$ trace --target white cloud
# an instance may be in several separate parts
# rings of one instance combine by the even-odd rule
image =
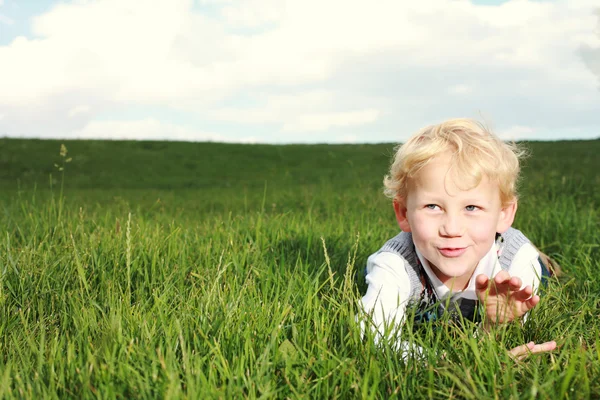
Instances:
[[[335,93],[330,91],[320,90],[310,90],[287,95],[277,94],[264,96],[259,98],[260,105],[251,107],[218,108],[207,111],[209,116],[218,120],[235,122],[245,124],[282,124],[298,118],[299,116],[314,113],[314,110],[327,111],[335,110]]]
[[[600,81],[600,9],[596,9],[596,14],[598,19],[597,30],[597,37],[598,41],[595,45],[587,43],[581,46],[581,55],[584,62],[593,74],[594,73]]]
[[[338,138],[338,140],[339,142],[344,143],[348,143],[350,144],[359,142],[359,139],[357,135],[344,135]]]
[[[300,115],[293,120],[284,124],[283,129],[284,132],[308,132],[325,131],[333,127],[348,127],[356,125],[364,125],[376,121],[379,115],[379,111],[371,109],[345,112],[325,113],[316,113]]]
[[[492,116],[502,130],[523,135],[538,135],[555,127],[600,126],[598,93],[592,86],[599,58],[600,38],[594,30],[596,0],[560,0],[549,2],[511,0],[498,7],[477,6],[468,1],[438,0],[427,2],[403,2],[384,0],[374,3],[339,0],[249,0],[242,2],[222,0],[202,0],[196,8],[191,0],[155,0],[150,8],[135,0],[99,0],[91,2],[61,3],[31,21],[34,37],[19,37],[0,49],[0,105],[6,117],[0,122],[0,133],[47,136],[99,128],[116,110],[151,108],[173,111],[208,123],[217,122],[230,124],[228,137],[235,137],[234,131],[255,133],[256,127],[266,127],[285,141],[303,141],[313,137],[302,133],[321,132],[320,139],[351,136],[359,140],[401,140],[419,127],[447,117],[484,112]],[[172,128],[179,135],[204,135],[201,130]],[[528,133],[515,129],[533,125],[541,125]],[[138,131],[139,121],[122,125]],[[581,62],[580,53],[590,69]]]
[[[108,121],[92,121],[81,130],[73,132],[69,137],[84,139],[104,139],[151,140],[190,141],[215,141],[224,142],[239,141],[249,143],[253,143],[257,141],[255,137],[244,137],[236,139],[214,133],[200,131],[187,127],[173,124],[163,123],[156,119],[152,118],[147,118],[142,120],[128,120],[124,121],[120,120]]]
[[[257,28],[262,26],[279,22],[284,14],[285,2],[280,0],[247,0],[234,5],[227,5],[221,10],[221,14],[228,25],[231,27]]]
[[[459,84],[453,86],[448,89],[448,92],[451,94],[461,95],[471,93],[473,89],[470,85],[464,84]]]
[[[73,107],[68,113],[68,117],[70,118],[74,117],[79,114],[84,114],[90,112],[90,107],[87,105],[80,105]]]
[[[531,127],[527,126],[512,126],[507,129],[498,132],[498,137],[504,140],[511,141],[516,141],[528,138],[535,136],[535,129]]]

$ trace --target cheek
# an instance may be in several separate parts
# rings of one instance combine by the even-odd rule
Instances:
[[[496,222],[490,219],[489,220],[479,221],[471,226],[470,233],[471,238],[475,241],[481,243],[487,243],[494,240],[496,232]]]
[[[418,243],[421,243],[433,237],[436,237],[438,232],[437,225],[434,221],[419,214],[413,214],[410,219],[411,219],[411,228],[413,236],[413,240]]]

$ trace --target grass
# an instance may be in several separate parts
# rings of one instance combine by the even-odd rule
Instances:
[[[357,302],[364,287],[360,272],[368,256],[397,232],[391,207],[381,193],[381,181],[393,150],[393,145],[279,146],[137,142],[65,142],[70,154],[59,157],[60,142],[0,139],[0,226],[0,398],[387,398],[592,398],[600,396],[600,302],[599,163],[600,141],[528,143],[533,155],[526,163],[521,190],[521,200],[515,224],[543,250],[559,260],[565,273],[561,280],[552,280],[524,328],[513,324],[486,336],[445,324],[403,330],[406,338],[426,348],[422,357],[403,359],[386,344],[375,346],[369,333],[362,339],[356,322]],[[561,349],[515,364],[504,350],[531,340],[542,341],[556,339]]]

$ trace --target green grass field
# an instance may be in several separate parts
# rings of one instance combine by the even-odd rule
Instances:
[[[565,275],[551,281],[524,327],[516,323],[474,338],[471,331],[442,323],[402,333],[425,349],[424,358],[401,359],[388,345],[375,346],[369,334],[363,339],[355,321],[357,302],[365,285],[360,274],[367,257],[398,231],[390,202],[382,194],[381,185],[394,145],[300,145],[280,146],[197,143],[67,141],[68,155],[59,156],[60,141],[0,139],[0,224],[0,398],[388,398],[600,398],[600,160],[600,140],[527,144],[533,155],[525,162],[519,210],[514,226],[523,231],[539,248],[559,260]],[[504,350],[529,341],[553,340],[559,343],[559,350],[514,363]]]

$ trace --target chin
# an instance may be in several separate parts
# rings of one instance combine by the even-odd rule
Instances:
[[[457,269],[459,268],[451,268],[453,267],[445,268],[441,268],[437,267],[438,271],[439,271],[446,276],[452,278],[459,278],[468,275],[470,276],[473,273],[474,269],[468,268],[463,269],[463,268]]]

